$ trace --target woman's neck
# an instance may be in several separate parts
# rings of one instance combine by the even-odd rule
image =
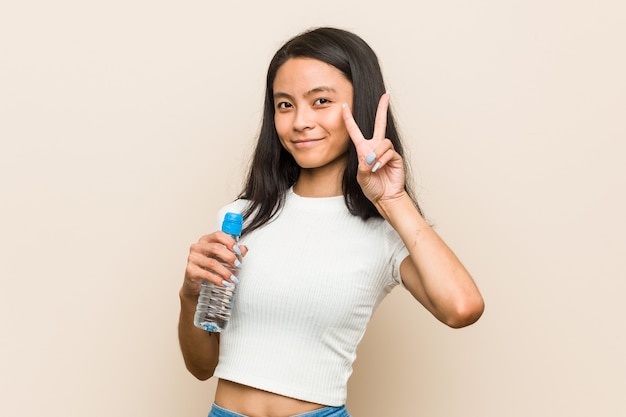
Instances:
[[[315,169],[302,169],[300,173],[297,181],[293,188],[294,192],[301,197],[309,197],[318,198],[339,196],[343,194],[342,185],[342,173],[323,171]]]

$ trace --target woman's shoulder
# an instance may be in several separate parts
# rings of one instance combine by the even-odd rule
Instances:
[[[221,207],[219,211],[220,214],[224,214],[227,212],[233,212],[242,213],[247,207],[249,203],[249,200],[239,198]]]

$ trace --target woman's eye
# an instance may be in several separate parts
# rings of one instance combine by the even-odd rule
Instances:
[[[277,103],[276,107],[279,109],[286,109],[291,107],[292,106],[291,103],[285,102],[279,102],[281,103]]]
[[[324,105],[330,103],[330,100],[329,100],[325,98],[320,98],[315,101],[316,106],[317,105]]]

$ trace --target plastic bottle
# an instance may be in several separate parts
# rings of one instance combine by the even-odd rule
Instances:
[[[234,283],[230,286],[220,286],[203,280],[194,318],[194,324],[198,327],[210,332],[221,332],[226,326],[230,318],[236,287]],[[242,229],[243,219],[242,214],[228,212],[225,216],[222,225],[222,231],[230,235],[238,243]],[[233,275],[237,275],[238,269],[226,264],[222,264],[230,270]]]

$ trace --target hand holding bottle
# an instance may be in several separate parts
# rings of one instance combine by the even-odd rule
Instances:
[[[202,236],[197,243],[192,244],[190,248],[184,279],[182,290],[183,294],[189,296],[195,296],[199,295],[202,281],[207,281],[222,286],[234,283],[232,271],[228,268],[238,268],[240,261],[237,254],[240,253],[242,257],[246,255],[248,249],[243,245],[237,245],[236,240],[223,231],[215,231],[217,232]]]
[[[213,280],[206,279],[201,281],[196,310],[194,316],[194,325],[210,332],[220,332],[224,330],[230,320],[235,296],[235,287],[238,282],[237,275],[239,270],[242,253],[238,244],[243,226],[243,217],[240,213],[227,212],[222,223],[221,234],[217,233],[213,234],[214,237],[226,239],[227,245],[207,245],[207,249],[213,249],[217,252],[222,252],[223,255],[217,257],[206,254],[209,260],[210,267],[201,268],[213,274]],[[220,282],[214,282],[220,278],[225,278]],[[232,254],[224,249],[231,248]],[[228,276],[224,277],[224,269]],[[230,262],[224,262],[230,257]],[[232,255],[236,255],[233,261]]]

